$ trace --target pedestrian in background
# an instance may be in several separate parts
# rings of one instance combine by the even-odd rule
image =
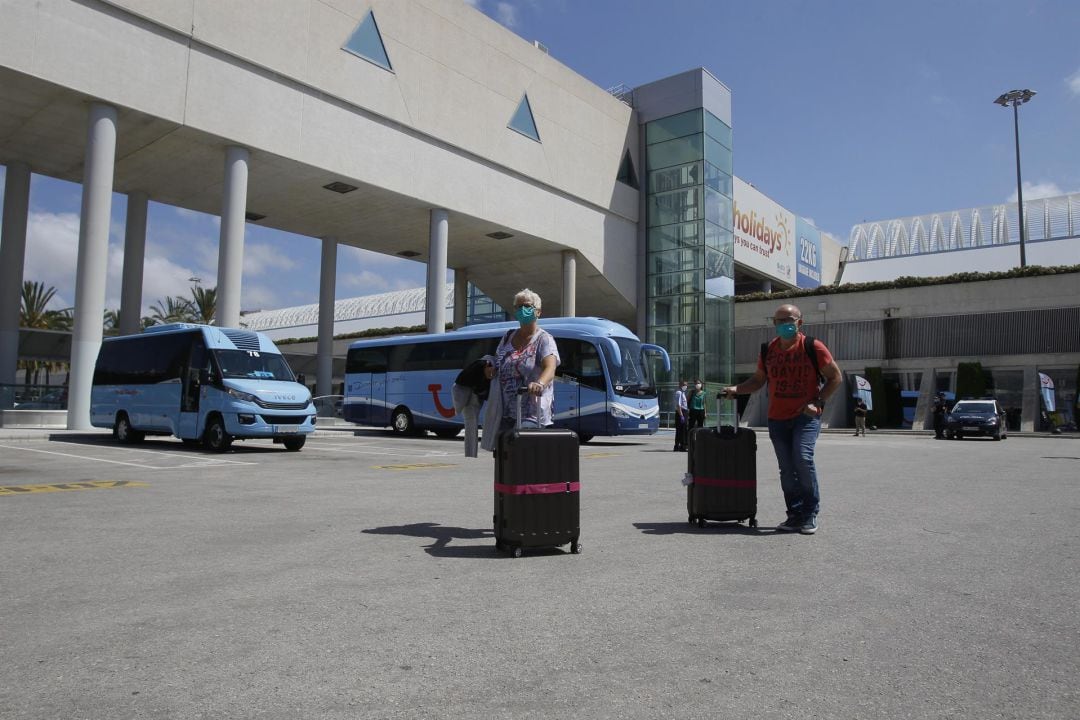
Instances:
[[[820,506],[819,486],[815,463],[815,445],[820,432],[824,403],[842,384],[842,373],[826,346],[815,338],[811,346],[802,331],[802,313],[795,305],[781,305],[774,314],[773,322],[777,336],[761,350],[755,375],[740,384],[724,388],[723,394],[728,397],[755,392],[768,382],[768,421],[769,433],[779,465],[781,483],[787,507],[787,519],[775,528],[781,532],[798,532],[808,535],[816,533],[818,526],[817,517]]]
[[[860,436],[860,434],[865,437],[866,429],[866,419],[868,414],[868,410],[865,401],[860,398],[857,402],[854,410],[855,422],[855,436]]]
[[[680,381],[680,385],[675,394],[675,420],[676,424],[675,429],[675,441],[673,451],[687,451],[687,439],[689,416],[689,406],[687,396],[688,385],[686,379]]]
[[[695,384],[694,389],[689,400],[689,414],[688,433],[692,433],[693,429],[703,427],[706,419],[706,396],[703,381],[698,379]]]
[[[932,414],[933,426],[935,434],[935,439],[944,439],[944,432],[946,423],[945,418],[947,411],[947,404],[946,397],[944,392],[938,392],[936,396],[931,410]]]

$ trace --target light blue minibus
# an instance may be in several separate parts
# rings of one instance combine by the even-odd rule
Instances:
[[[518,323],[481,324],[445,333],[360,340],[351,344],[347,355],[343,415],[346,420],[363,425],[393,428],[397,433],[408,434],[430,430],[440,437],[454,437],[463,426],[453,407],[450,390],[457,375],[467,364],[485,355],[493,354],[501,338]],[[666,351],[660,346],[642,343],[628,328],[602,318],[541,318],[538,323],[555,338],[561,359],[555,378],[554,426],[574,430],[584,443],[593,437],[657,433],[659,425],[658,395],[646,356],[658,354],[667,370],[671,365]]]
[[[105,339],[96,361],[91,400],[91,422],[95,427],[110,428],[120,442],[138,443],[147,435],[173,435],[192,445],[202,442],[209,449],[223,453],[234,440],[262,438],[283,444],[288,451],[300,451],[316,423],[316,413],[310,392],[296,380],[284,357],[268,337],[252,331],[183,323],[152,326],[139,334]]]

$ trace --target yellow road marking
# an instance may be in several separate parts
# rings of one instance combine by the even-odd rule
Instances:
[[[605,452],[599,453],[593,453],[581,456],[586,459],[601,458],[617,456],[617,453]]]
[[[454,464],[446,463],[416,463],[412,464],[377,465],[372,467],[375,469],[402,470],[433,468],[453,467],[457,465]]]
[[[94,489],[129,487],[149,487],[147,483],[131,481],[82,481],[69,483],[20,485],[14,486],[0,486],[0,496],[20,495]]]

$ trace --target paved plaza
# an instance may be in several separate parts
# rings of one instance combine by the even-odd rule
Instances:
[[[866,718],[1075,718],[1080,716],[1080,592],[1080,442],[1060,437],[940,443],[923,436],[825,434],[818,445],[823,501],[820,532],[812,537],[772,532],[784,515],[771,446],[759,432],[759,528],[688,525],[682,476],[686,456],[670,452],[671,436],[596,441],[582,448],[582,555],[537,551],[517,560],[495,552],[492,535],[492,460],[463,458],[461,440],[400,438],[385,432],[319,432],[298,455],[264,442],[248,442],[221,456],[166,439],[120,447],[104,436],[0,437],[0,718]]]

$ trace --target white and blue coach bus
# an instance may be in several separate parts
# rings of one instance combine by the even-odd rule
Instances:
[[[347,356],[343,413],[346,420],[363,425],[393,428],[397,433],[408,434],[430,430],[440,437],[454,437],[463,426],[452,406],[451,390],[455,377],[469,362],[494,352],[501,338],[518,323],[494,323],[467,327],[446,333],[359,340],[351,344]],[[538,323],[555,338],[561,359],[555,375],[554,426],[574,430],[583,442],[595,436],[654,434],[659,426],[658,396],[645,355],[659,354],[666,370],[671,368],[667,352],[660,346],[642,343],[627,327],[599,318],[541,318]]]
[[[226,451],[234,439],[268,438],[292,451],[299,451],[314,428],[316,415],[310,392],[296,380],[287,362],[270,339],[257,332],[193,324],[177,323],[150,327],[139,334],[104,339],[96,362],[91,399],[91,422],[95,427],[112,428],[114,436],[122,442],[139,442],[147,435],[174,435],[190,445],[201,442],[214,451]]]

